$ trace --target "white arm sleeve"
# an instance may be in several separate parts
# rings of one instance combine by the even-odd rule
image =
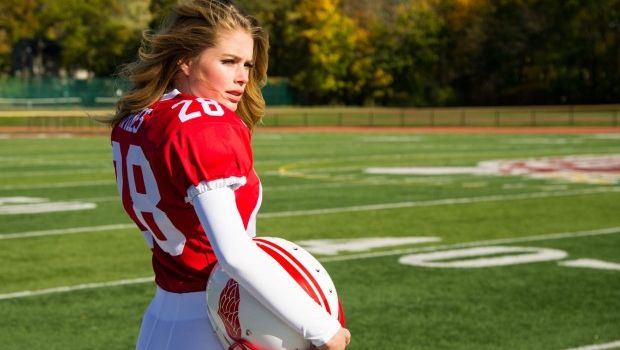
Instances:
[[[306,339],[316,346],[321,346],[334,336],[340,328],[340,324],[316,303],[288,274],[281,266],[266,253],[260,249],[246,233],[244,226],[236,205],[234,191],[228,187],[222,187],[204,192],[195,197],[192,203],[217,257],[222,269],[253,295],[259,301],[281,319],[299,332]]]

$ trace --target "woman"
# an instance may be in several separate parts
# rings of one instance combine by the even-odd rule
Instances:
[[[351,335],[288,278],[280,266],[254,244],[256,214],[261,200],[260,182],[254,171],[250,142],[252,129],[264,114],[264,102],[260,89],[266,78],[268,41],[267,36],[255,19],[243,13],[229,1],[205,0],[180,1],[160,31],[153,35],[146,35],[137,61],[125,67],[124,73],[134,86],[118,103],[111,137],[118,190],[125,210],[142,231],[153,253],[152,262],[157,286],[156,295],[144,315],[136,349],[222,349],[208,319],[205,298],[206,281],[217,259],[226,272],[265,305],[319,349],[345,349]]]

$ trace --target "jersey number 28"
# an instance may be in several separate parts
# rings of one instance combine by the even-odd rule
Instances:
[[[122,199],[124,186],[128,186],[130,196],[134,213],[143,226],[147,228],[162,250],[173,256],[181,255],[187,238],[176,228],[165,213],[156,206],[161,199],[155,177],[141,147],[136,145],[130,145],[124,163],[121,151],[121,145],[113,140],[112,145],[116,174],[117,188]],[[124,172],[129,183],[124,185],[123,176]]]

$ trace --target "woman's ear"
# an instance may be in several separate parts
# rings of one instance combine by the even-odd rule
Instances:
[[[192,60],[191,59],[183,58],[184,59],[179,59],[178,63],[177,63],[181,72],[186,76],[188,76],[190,75],[191,67]]]

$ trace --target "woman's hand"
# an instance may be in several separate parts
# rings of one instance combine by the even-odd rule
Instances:
[[[316,349],[319,350],[343,350],[350,342],[351,335],[349,330],[345,328],[340,328],[338,332],[326,343],[322,346]]]

